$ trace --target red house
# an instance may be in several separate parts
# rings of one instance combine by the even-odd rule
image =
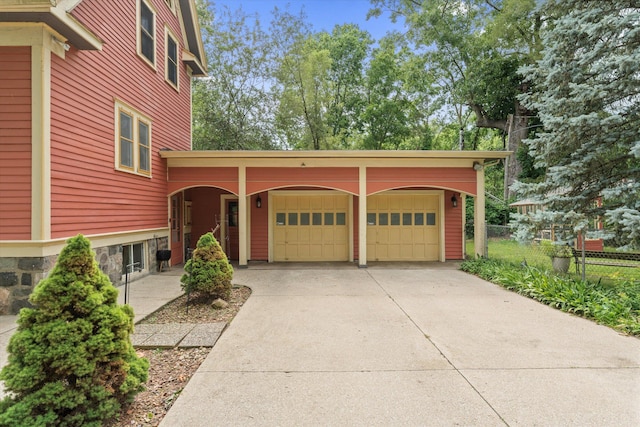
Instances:
[[[156,249],[168,247],[171,239],[168,222],[166,162],[157,154],[161,149],[186,150],[191,149],[191,77],[205,75],[205,61],[194,0],[142,0],[120,1],[86,0],[8,0],[0,3],[0,312],[15,312],[27,303],[26,299],[35,284],[50,270],[66,239],[79,233],[90,237],[101,267],[116,284],[121,282],[126,266],[143,274],[156,268]]]
[[[230,258],[243,268],[251,262],[352,262],[363,268],[375,261],[442,261],[463,259],[465,196],[475,197],[475,253],[484,253],[484,169],[510,155],[506,152],[435,151],[191,152],[191,77],[205,75],[205,59],[193,0],[135,0],[114,2],[99,0],[11,0],[0,3],[0,313],[17,311],[26,304],[34,285],[49,272],[67,239],[81,232],[91,240],[101,267],[115,284],[156,270],[158,250],[170,250],[170,265],[182,264],[201,234],[220,226],[217,236]]]

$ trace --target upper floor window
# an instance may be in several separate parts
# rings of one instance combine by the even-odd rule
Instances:
[[[165,77],[167,81],[177,89],[179,80],[178,75],[178,44],[175,37],[174,37],[167,27],[165,30],[166,62],[166,68]]]
[[[151,6],[144,0],[139,0],[138,32],[138,54],[147,60],[151,65],[155,67],[155,13]]]
[[[120,101],[116,101],[115,111],[116,117],[116,145],[115,149],[116,155],[115,165],[116,169],[146,176],[151,176],[151,120],[136,110]]]

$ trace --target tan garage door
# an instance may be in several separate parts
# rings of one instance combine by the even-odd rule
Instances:
[[[439,195],[402,194],[388,195],[383,194],[367,197],[367,261],[434,261],[439,260],[440,250],[440,228]]]
[[[348,226],[348,195],[274,195],[272,199],[273,212],[273,247],[274,261],[348,261],[349,257]]]

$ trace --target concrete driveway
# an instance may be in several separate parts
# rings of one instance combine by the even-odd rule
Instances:
[[[356,425],[423,425],[640,426],[640,339],[621,335],[608,328],[547,307],[457,270],[456,264],[432,264],[421,266],[387,264],[363,269],[343,265],[258,267],[235,271],[234,283],[250,286],[254,292],[165,417],[161,426],[260,425]]]

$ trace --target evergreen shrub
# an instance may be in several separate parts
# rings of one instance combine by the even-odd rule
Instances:
[[[30,298],[33,308],[24,308],[19,312],[17,332],[10,338],[8,363],[0,372],[0,379],[4,381],[6,396],[0,402],[0,426],[100,426],[106,420],[117,416],[123,403],[129,401],[142,390],[148,374],[148,360],[137,357],[129,336],[133,331],[133,311],[130,306],[117,304],[117,290],[98,266],[88,240],[79,235],[68,240],[49,276],[36,286]]]
[[[200,237],[191,258],[184,266],[185,272],[181,279],[183,290],[188,293],[195,292],[212,299],[222,299],[229,302],[231,294],[233,269],[219,243],[214,236],[212,232],[208,232]]]

